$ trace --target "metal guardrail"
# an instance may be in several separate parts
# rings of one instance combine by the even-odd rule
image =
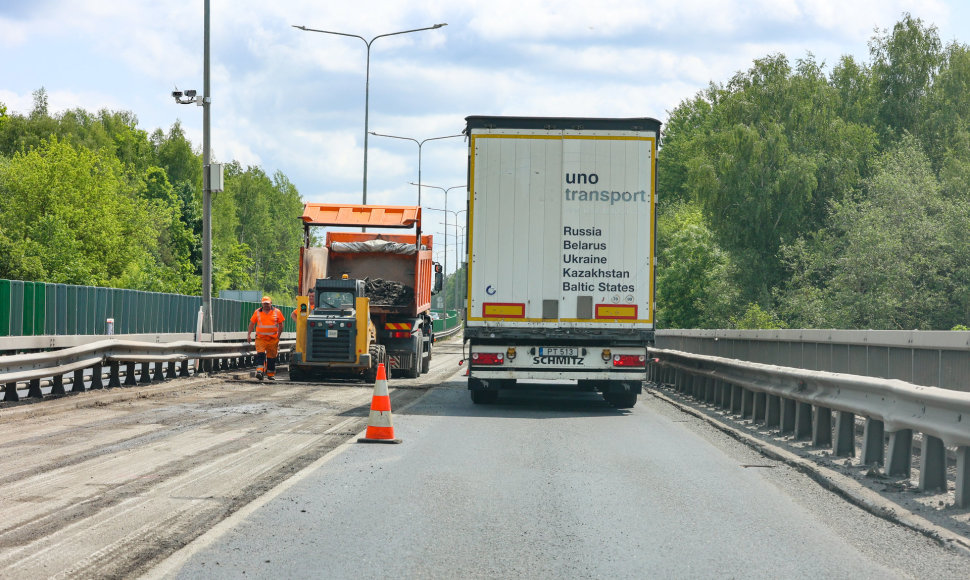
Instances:
[[[190,365],[193,372],[215,372],[254,366],[256,352],[251,344],[243,342],[220,343],[183,341],[156,343],[121,340],[103,340],[55,351],[0,357],[0,383],[3,387],[3,401],[19,401],[18,384],[25,383],[29,398],[44,398],[40,381],[48,379],[51,395],[65,395],[65,382],[72,385],[71,392],[127,386],[190,375]],[[286,362],[294,341],[281,341],[279,361]],[[90,387],[86,390],[85,382],[90,382]]]
[[[442,331],[436,331],[434,335],[436,339],[441,338],[446,338],[452,336],[456,334],[463,329],[461,324],[457,324],[447,329]]]
[[[666,349],[651,349],[650,380],[658,384],[666,384],[705,403],[712,404],[744,418],[776,428],[783,434],[791,433],[797,439],[811,439],[813,446],[831,446],[834,456],[852,457],[856,452],[855,416],[865,418],[860,461],[863,465],[884,464],[887,475],[911,476],[914,433],[921,433],[919,484],[920,490],[947,489],[946,446],[956,447],[956,503],[960,508],[970,506],[970,394],[934,387],[919,386],[905,381],[772,365]]]
[[[71,385],[70,392],[117,387],[187,376],[194,372],[211,372],[255,366],[253,360],[256,353],[252,346],[244,342],[247,332],[219,332],[204,336],[203,341],[194,342],[190,333],[168,333],[145,335],[120,335],[110,339],[94,335],[14,337],[0,338],[0,350],[4,350],[4,340],[21,351],[44,350],[40,352],[0,357],[0,391],[4,402],[20,401],[19,391],[21,383],[26,386],[29,398],[43,398],[42,380],[50,387],[50,395],[66,395],[65,383]],[[446,338],[462,330],[458,316],[440,320],[448,329],[436,332],[436,337]],[[284,332],[280,346],[280,362],[286,361],[295,342],[295,332]],[[208,342],[209,338],[220,342]],[[85,382],[91,382],[86,390]]]
[[[182,333],[125,334],[103,335],[48,335],[34,336],[0,337],[0,352],[18,352],[62,349],[86,345],[99,341],[108,340],[120,340],[161,344],[182,341],[191,341],[195,340],[195,334],[190,332]],[[244,341],[247,335],[245,331],[219,332],[202,334],[199,343],[221,342]],[[289,331],[284,331],[281,337],[285,340],[295,338],[295,332]]]
[[[797,368],[902,380],[909,383],[970,392],[970,331],[816,330],[794,329],[770,330],[720,330],[661,330],[656,332],[656,346],[660,348]]]

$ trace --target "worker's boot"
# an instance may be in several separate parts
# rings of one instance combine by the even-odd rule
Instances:
[[[266,356],[264,352],[257,352],[255,360],[255,363],[257,366],[255,377],[262,382],[264,375],[266,360]]]
[[[267,371],[267,379],[275,382],[275,369],[276,357],[267,357],[267,363],[266,367]]]

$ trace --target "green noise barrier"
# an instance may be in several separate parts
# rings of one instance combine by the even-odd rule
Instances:
[[[0,337],[63,335],[107,335],[111,319],[113,334],[142,334],[195,333],[201,297],[133,290],[0,279]],[[260,303],[214,298],[212,310],[214,332],[245,332],[254,311],[260,307]],[[280,307],[286,318],[284,331],[295,332],[295,324],[290,317],[293,307]]]

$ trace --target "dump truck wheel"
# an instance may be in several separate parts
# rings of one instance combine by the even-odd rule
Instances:
[[[410,368],[408,368],[405,376],[408,378],[419,378],[421,371],[421,355],[422,351],[421,344],[421,335],[420,332],[414,336],[412,340],[412,359]]]
[[[431,353],[429,352],[427,357],[422,356],[421,371],[422,374],[426,374],[430,371]]]

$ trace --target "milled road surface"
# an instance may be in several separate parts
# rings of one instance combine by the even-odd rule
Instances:
[[[364,383],[258,383],[245,372],[181,379],[151,385],[92,392],[26,405],[0,407],[0,568],[0,576],[5,579],[55,577],[130,578],[144,572],[226,518],[365,429],[374,387]],[[429,374],[414,380],[392,378],[392,408],[402,408],[425,393],[428,387],[457,372],[462,344],[454,340],[438,344]]]

